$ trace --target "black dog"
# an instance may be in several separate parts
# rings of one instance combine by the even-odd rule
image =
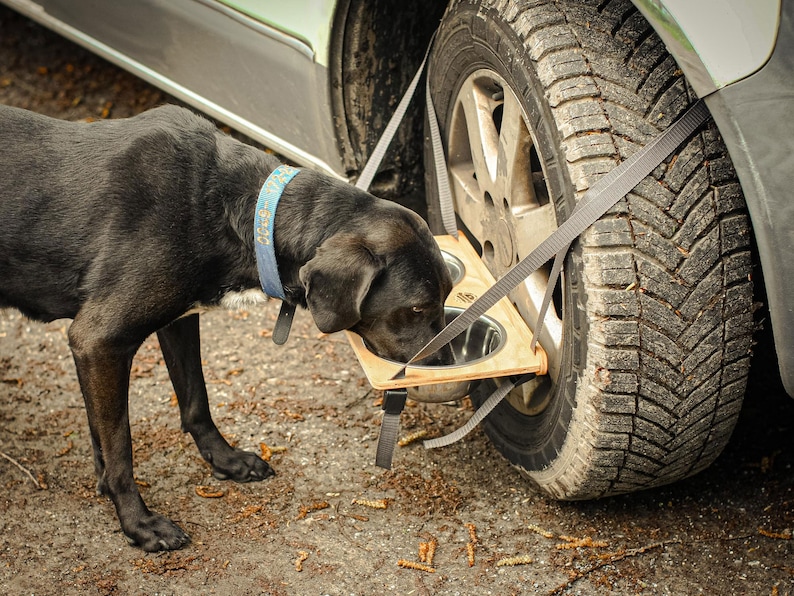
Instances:
[[[179,548],[190,539],[176,524],[146,508],[133,479],[132,452],[127,405],[131,358],[147,336],[156,331],[178,400],[183,430],[190,433],[216,476],[241,482],[264,479],[274,472],[257,455],[230,447],[211,420],[200,357],[198,309],[226,304],[233,295],[265,297],[260,290],[254,247],[254,215],[258,192],[271,171],[279,165],[275,158],[220,133],[210,122],[179,107],[165,106],[128,119],[76,124],[62,121],[0,105],[0,307],[15,307],[34,320],[73,319],[68,335],[88,415],[99,490],[112,498],[123,530],[131,542],[148,551]],[[410,211],[311,170],[302,170],[286,187],[276,213],[274,235],[277,263],[287,302],[308,308],[321,331],[355,330],[381,356],[405,362],[443,327],[443,302],[452,287],[447,268],[426,224]]]

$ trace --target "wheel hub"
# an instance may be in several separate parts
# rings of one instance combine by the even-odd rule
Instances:
[[[513,219],[509,211],[509,205],[506,199],[495,202],[486,197],[483,226],[484,231],[483,258],[491,271],[496,277],[500,276],[514,264],[517,251],[514,235],[515,221],[510,221]]]

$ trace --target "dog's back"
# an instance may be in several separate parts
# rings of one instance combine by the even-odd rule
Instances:
[[[31,317],[46,320],[74,316],[86,288],[108,283],[122,266],[127,270],[148,260],[145,251],[166,252],[167,246],[153,246],[151,238],[154,229],[180,228],[174,218],[184,216],[183,206],[201,182],[202,163],[214,157],[216,131],[212,124],[184,109],[168,105],[129,119],[78,123],[62,121],[12,107],[0,106],[0,164],[4,170],[0,180],[0,306],[15,306]],[[145,228],[146,238],[137,236]]]

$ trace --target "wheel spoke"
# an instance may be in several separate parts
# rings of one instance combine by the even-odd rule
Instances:
[[[521,107],[514,95],[508,91],[505,95],[501,108],[501,119],[499,136],[497,178],[498,195],[507,198],[510,208],[516,213],[526,206],[536,204],[531,176],[530,152],[532,145],[532,140],[526,125]]]
[[[518,253],[521,258],[526,256],[558,228],[554,209],[551,203],[540,207],[532,207],[524,209],[514,218],[514,227]]]
[[[448,153],[449,168],[456,211],[459,217],[475,237],[482,238],[485,233],[481,215],[486,208],[484,204],[485,194],[482,182],[488,182],[489,177],[483,142],[483,133],[479,113],[482,93],[470,78],[462,88],[453,112]]]
[[[531,252],[557,228],[556,220],[553,207],[549,204],[541,207],[537,207],[525,210],[520,216],[516,217],[515,235],[519,255],[522,259]],[[529,317],[527,322],[534,327],[548,282],[548,272],[544,268],[534,273],[526,283],[523,300],[530,302],[521,310],[526,310],[525,316]],[[552,303],[544,321],[544,326],[548,332],[542,345],[547,349],[551,349],[552,345],[559,347],[561,341],[562,325]],[[551,338],[554,344],[548,344]]]
[[[483,193],[474,174],[474,170],[471,164],[461,163],[450,168],[451,182],[455,205],[455,210],[458,216],[472,234],[477,238],[481,238],[485,234],[482,220],[480,216],[484,208],[483,201]]]
[[[455,132],[460,132],[460,126],[464,125],[469,141],[469,154],[461,156],[470,160],[474,167],[475,174],[482,187],[487,187],[496,177],[496,172],[498,145],[498,134],[492,118],[490,100],[483,89],[474,79],[470,79],[461,91],[460,100],[460,106],[464,112],[457,117],[465,120],[461,124],[456,118]],[[457,156],[450,154],[450,161],[454,164],[457,160]]]

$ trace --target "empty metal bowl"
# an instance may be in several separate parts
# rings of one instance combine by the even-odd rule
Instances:
[[[454,364],[446,366],[410,366],[417,369],[435,369],[444,368],[449,369],[460,368],[478,362],[491,356],[503,346],[506,340],[506,333],[501,324],[489,317],[483,315],[450,343],[453,351]],[[407,388],[409,397],[417,401],[438,403],[460,399],[469,394],[478,380],[467,380],[463,381],[453,381],[430,385]],[[463,309],[447,306],[444,310],[447,324],[463,312]]]
[[[453,285],[457,285],[465,277],[465,267],[462,261],[456,256],[444,251],[441,251],[444,260],[450,273]]]

